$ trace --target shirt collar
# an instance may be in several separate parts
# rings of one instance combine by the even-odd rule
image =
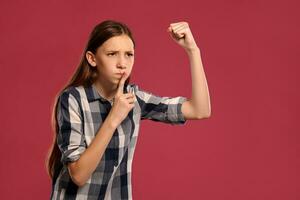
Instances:
[[[85,89],[86,91],[87,98],[89,102],[91,102],[97,100],[101,100],[102,102],[107,101],[108,101],[108,100],[104,98],[101,94],[99,94],[96,88],[95,83],[93,83],[93,84],[89,86]],[[126,85],[125,83],[123,92],[126,93],[127,93],[129,85]]]

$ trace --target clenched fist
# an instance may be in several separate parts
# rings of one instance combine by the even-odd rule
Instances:
[[[191,31],[188,23],[186,22],[179,22],[175,23],[171,23],[167,30],[170,34],[172,38],[175,42],[181,46],[186,50],[198,49],[196,48],[198,48]]]

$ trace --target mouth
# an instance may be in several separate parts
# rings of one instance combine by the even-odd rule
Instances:
[[[122,77],[123,73],[116,73],[117,75],[121,75]]]
[[[116,73],[117,80],[118,79],[120,79],[121,78],[123,74],[121,73]]]

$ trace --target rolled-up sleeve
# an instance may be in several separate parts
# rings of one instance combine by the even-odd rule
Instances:
[[[57,112],[58,132],[57,143],[60,150],[62,154],[61,161],[64,164],[78,160],[81,154],[85,151],[86,147],[85,140],[83,132],[83,120],[82,122],[83,117],[80,113],[80,109],[79,104],[75,97],[71,93],[67,92],[63,92],[58,99]]]
[[[181,109],[182,107],[183,102],[187,100],[187,98],[182,96],[169,97],[165,96],[159,96],[152,93],[148,91],[141,89],[138,85],[134,84],[134,90],[139,104],[141,108],[141,119],[149,119],[153,121],[157,121],[170,124],[173,125],[183,125],[185,124],[187,120],[185,119]]]

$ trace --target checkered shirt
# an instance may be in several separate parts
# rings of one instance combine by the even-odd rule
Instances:
[[[58,127],[57,143],[62,154],[61,159],[60,166],[56,167],[55,176],[52,182],[51,200],[103,200],[115,200],[132,199],[132,186],[131,181],[133,156],[139,132],[140,120],[147,119],[154,121],[161,122],[173,125],[184,125],[186,121],[181,110],[182,103],[187,99],[183,96],[169,97],[162,97],[141,89],[139,86],[133,83],[124,86],[124,93],[134,90],[137,100],[134,107],[128,114],[128,115],[116,129],[98,165],[87,181],[86,184],[80,187],[75,184],[70,177],[67,167],[67,163],[78,160],[82,154],[90,144],[97,133],[101,125],[110,111],[113,102],[106,99],[98,93],[94,84],[87,87],[79,86],[72,86],[63,91],[59,96],[57,113]]]

